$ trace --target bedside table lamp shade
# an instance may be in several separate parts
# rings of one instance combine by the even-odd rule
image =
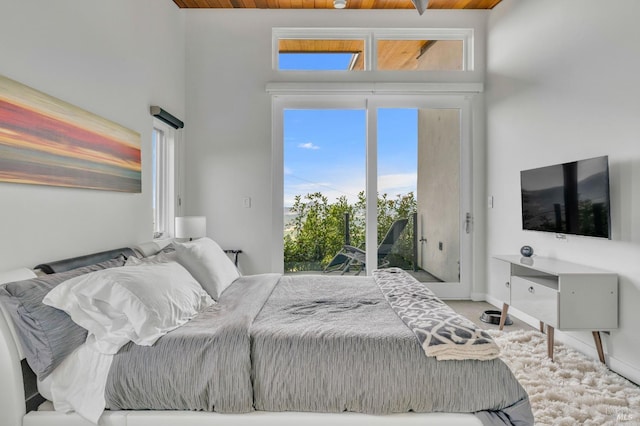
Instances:
[[[190,238],[188,239],[198,238],[206,236],[206,217],[202,216],[184,216],[175,218],[175,237],[178,238]]]

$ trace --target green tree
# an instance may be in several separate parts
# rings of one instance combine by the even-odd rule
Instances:
[[[366,200],[364,192],[359,192],[356,203],[350,204],[345,196],[341,196],[333,203],[329,203],[327,197],[319,192],[304,195],[297,195],[294,199],[294,203],[290,210],[294,217],[286,226],[284,238],[284,249],[285,271],[322,270],[345,243],[346,214],[349,218],[350,244],[364,249],[365,235],[365,214]],[[387,194],[379,195],[377,202],[377,227],[378,241],[382,240],[393,221],[402,218],[412,218],[416,208],[415,195],[411,192],[404,195],[398,195],[391,199]],[[408,226],[392,252],[391,259],[392,263],[402,267],[411,267],[413,260],[413,226]]]

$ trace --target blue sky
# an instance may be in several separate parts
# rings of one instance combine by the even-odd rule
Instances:
[[[358,192],[365,189],[365,181],[366,110],[284,110],[284,190],[285,206],[291,206],[294,196],[319,191],[328,196],[330,201],[341,195],[346,195],[351,201],[355,200]],[[385,192],[392,196],[412,190],[415,191],[417,159],[417,109],[379,109],[378,114],[378,186],[380,192]]]
[[[279,53],[279,70],[314,70],[318,71],[323,70],[347,70],[349,64],[351,60],[352,54],[346,53],[333,53],[329,54],[325,53]]]
[[[294,195],[302,195],[319,191],[328,196],[330,202],[345,194],[350,201],[356,201],[358,192],[365,189],[366,110],[326,110],[284,110],[284,206],[292,206]],[[417,109],[379,109],[378,114],[378,190],[391,196],[415,190],[417,165]],[[351,54],[279,54],[279,66],[280,70],[346,70],[351,58]]]

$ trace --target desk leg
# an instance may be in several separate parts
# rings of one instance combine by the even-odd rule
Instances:
[[[544,332],[544,324],[545,326],[544,322],[540,321],[539,324],[539,328],[540,332],[544,334],[545,330]]]
[[[548,356],[553,362],[554,348],[553,350],[554,342],[554,328],[551,326],[547,324],[547,340],[548,352]]]
[[[503,306],[500,319],[499,326],[499,330],[503,330],[506,320],[509,307],[510,306],[506,303],[504,303]]]
[[[604,364],[606,364],[605,362],[605,358],[602,343],[601,336],[599,331],[592,331],[596,347],[600,362]]]

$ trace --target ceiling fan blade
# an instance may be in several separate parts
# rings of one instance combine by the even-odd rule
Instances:
[[[412,0],[412,2],[419,14],[422,15],[426,9],[427,9],[429,0]]]

